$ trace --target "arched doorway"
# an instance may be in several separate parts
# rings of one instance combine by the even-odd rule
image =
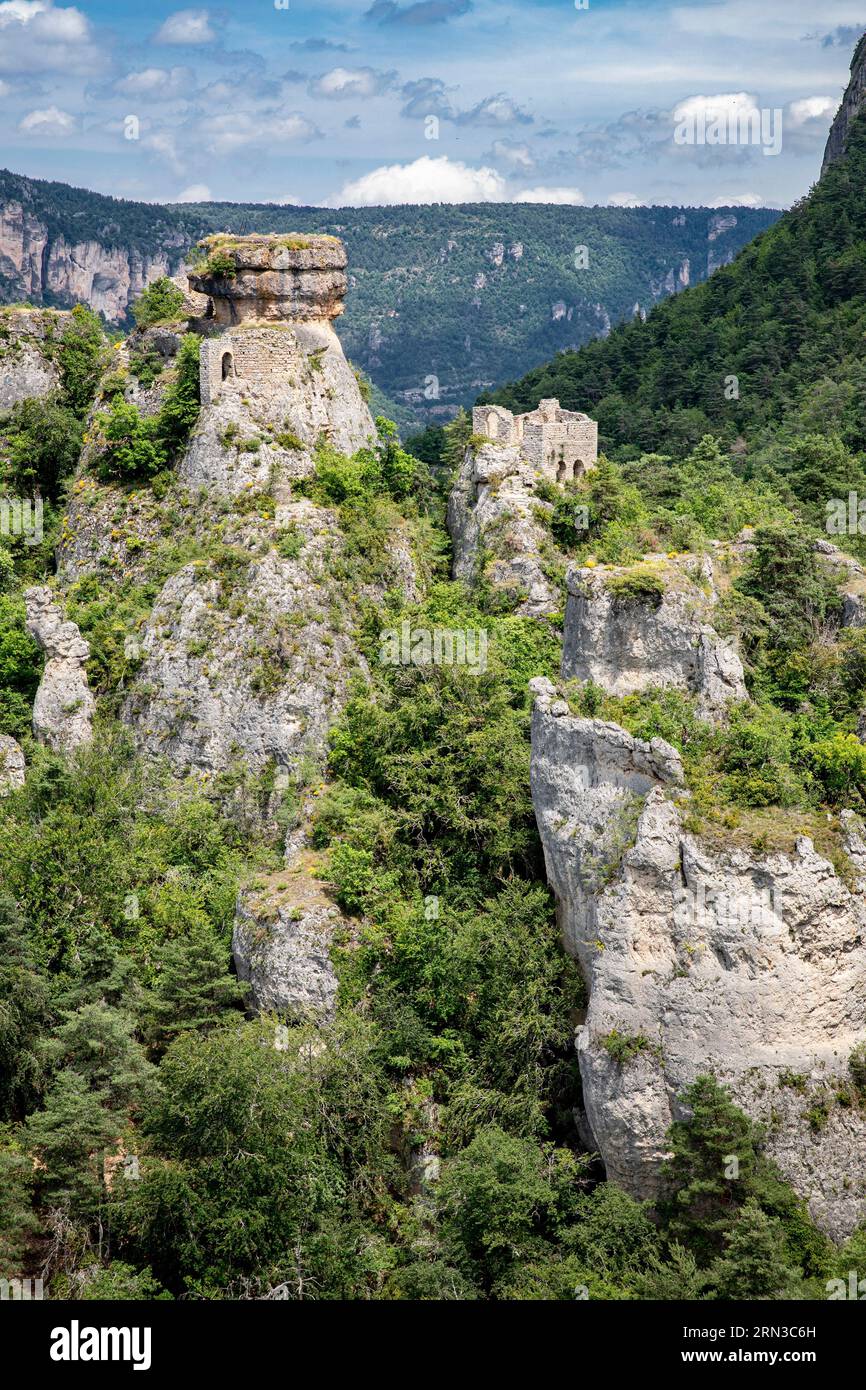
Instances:
[[[222,380],[225,380],[235,375],[234,368],[233,357],[231,352],[227,351],[222,354],[221,371]]]

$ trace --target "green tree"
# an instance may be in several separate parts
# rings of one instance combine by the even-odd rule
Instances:
[[[155,960],[156,980],[143,1005],[143,1022],[148,1041],[161,1053],[178,1034],[188,1031],[203,1033],[217,1025],[236,1018],[249,989],[228,973],[228,953],[208,926],[185,937],[170,939],[160,947]]]
[[[732,1227],[724,1233],[725,1251],[715,1259],[709,1270],[709,1285],[717,1298],[741,1301],[779,1296],[788,1286],[796,1284],[801,1278],[801,1270],[788,1265],[785,1235],[781,1223],[766,1213],[754,1202],[747,1202],[737,1213]]]
[[[72,309],[71,320],[61,336],[58,355],[61,386],[70,410],[81,419],[86,415],[94,398],[98,381],[105,361],[106,341],[101,322],[95,314],[83,305],[77,305]]]

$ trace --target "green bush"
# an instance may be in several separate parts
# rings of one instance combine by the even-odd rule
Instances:
[[[144,329],[160,322],[171,322],[177,318],[184,305],[184,293],[167,277],[159,277],[146,288],[131,307],[131,313],[138,329]]]

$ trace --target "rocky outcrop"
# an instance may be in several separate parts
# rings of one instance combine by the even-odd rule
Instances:
[[[69,313],[16,307],[0,310],[0,413],[27,398],[45,396],[57,390],[61,382],[53,348],[69,320]]]
[[[334,1014],[338,984],[330,956],[330,946],[335,930],[348,928],[345,921],[302,855],[291,867],[271,878],[266,885],[239,894],[231,947],[239,979],[250,983],[250,1006],[258,1012],[271,1012],[294,1021],[328,1022]]]
[[[7,735],[0,735],[0,797],[4,797],[24,786],[26,771],[25,759],[22,749],[15,739]]]
[[[471,584],[485,577],[495,588],[512,597],[517,614],[538,617],[554,614],[562,609],[562,592],[542,554],[552,552],[551,535],[540,519],[551,512],[552,507],[535,496],[536,472],[522,460],[519,447],[484,444],[468,448],[449,496],[447,522],[453,545],[453,577]]]
[[[35,737],[56,752],[68,753],[91,739],[95,701],[89,688],[85,665],[90,650],[76,624],[65,619],[50,589],[43,586],[25,590],[26,629],[46,654],[47,660],[34,702],[33,729]]]
[[[688,555],[674,559],[650,556],[640,567],[570,568],[566,579],[568,592],[562,678],[591,681],[618,698],[655,686],[677,689],[697,697],[699,714],[714,718],[723,717],[728,701],[747,699],[743,667],[733,638],[721,638],[711,623],[719,594],[712,559]]]
[[[280,506],[281,527],[269,522],[249,525],[240,522],[226,533],[226,550],[215,568],[192,561],[166,581],[140,636],[141,661],[122,711],[141,749],[165,756],[178,774],[194,771],[211,776],[241,765],[256,774],[272,763],[280,774],[293,775],[305,756],[318,756],[324,748],[328,725],[345,696],[350,676],[360,660],[352,637],[350,603],[329,575],[341,545],[336,515],[302,499]],[[272,543],[289,534],[296,557],[282,556]]]
[[[848,1060],[853,1047],[866,1039],[866,900],[859,886],[849,887],[805,835],[791,852],[759,855],[741,848],[707,844],[685,829],[680,757],[659,739],[644,744],[616,725],[576,718],[548,681],[536,681],[532,734],[532,795],[564,940],[579,961],[589,988],[589,1011],[577,1037],[587,1142],[599,1151],[610,1177],[641,1198],[657,1194],[667,1128],[684,1113],[679,1096],[700,1073],[710,1072],[730,1088],[737,1105],[768,1126],[767,1150],[797,1191],[807,1198],[813,1217],[835,1240],[843,1240],[866,1214],[866,1111],[851,1102]],[[848,826],[849,850],[866,856],[861,830]]]
[[[330,320],[343,314],[347,285],[345,248],[339,239],[329,235],[289,236],[250,235],[239,238],[222,234],[206,238],[195,248],[189,277],[191,288],[212,298],[214,322],[227,327],[246,321],[300,322],[310,320]]]
[[[857,45],[852,59],[850,80],[841,105],[832,125],[825,150],[822,168],[822,175],[829,166],[843,155],[851,123],[858,116],[866,99],[866,34]]]

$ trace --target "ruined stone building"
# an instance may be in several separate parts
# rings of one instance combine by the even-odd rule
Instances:
[[[598,425],[585,414],[562,409],[557,399],[543,399],[535,411],[515,416],[504,407],[493,405],[474,407],[472,417],[473,433],[486,438],[496,445],[518,448],[522,459],[536,471],[553,481],[560,483],[578,478],[597,463]]]
[[[252,402],[259,422],[267,420],[287,439],[294,437],[309,452],[322,436],[341,452],[351,454],[375,437],[375,428],[353,372],[345,357],[331,322],[343,313],[347,286],[345,249],[340,239],[325,235],[264,235],[232,236],[221,234],[202,240],[187,275],[195,304],[189,326],[202,335],[200,355],[201,404],[230,412],[232,399]]]

